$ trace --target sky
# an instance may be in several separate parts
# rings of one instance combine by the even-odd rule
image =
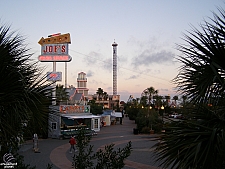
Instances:
[[[191,30],[193,26],[200,30],[199,25],[206,19],[214,17],[212,12],[218,13],[217,7],[224,7],[225,0],[112,0],[66,0],[62,1],[56,0],[21,0],[17,1],[13,0],[0,0],[0,24],[10,25],[11,30],[15,31],[26,38],[27,48],[30,48],[30,53],[34,53],[32,59],[38,61],[38,57],[41,53],[41,46],[37,43],[42,37],[47,38],[50,34],[59,33],[63,34],[70,33],[71,43],[69,46],[69,54],[72,58],[72,61],[67,63],[67,84],[77,87],[77,79],[79,71],[87,73],[87,87],[89,90],[89,94],[95,94],[99,87],[109,94],[113,94],[113,74],[112,67],[113,61],[112,45],[115,41],[118,44],[117,49],[117,93],[123,101],[127,101],[131,94],[135,98],[140,98],[143,91],[149,87],[153,87],[158,90],[158,94],[163,96],[168,95],[172,97],[178,94],[176,90],[176,85],[171,81],[179,72],[180,63],[177,60],[180,54],[176,47],[177,44],[184,44],[183,34]],[[65,63],[61,62],[56,62],[56,71],[62,72],[62,81],[57,83],[65,86]],[[53,71],[53,62],[40,62],[39,65],[45,68],[45,72]]]

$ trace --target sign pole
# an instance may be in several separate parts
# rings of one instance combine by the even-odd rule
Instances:
[[[60,72],[56,72],[56,62],[65,62],[65,88],[67,87],[67,64],[66,62],[70,62],[72,58],[71,57],[68,53],[69,52],[68,48],[68,44],[72,43],[71,42],[69,33],[61,35],[61,33],[56,33],[58,34],[53,34],[48,36],[48,38],[41,38],[38,43],[41,45],[41,55],[38,56],[38,60],[42,62],[53,62],[53,72],[48,74],[47,77],[49,81],[53,81],[52,88],[53,88],[52,95],[52,105],[56,105],[56,81],[60,81],[62,80]]]
[[[65,62],[65,88],[67,88],[67,62]]]
[[[56,105],[56,80],[53,84],[53,90],[52,94],[53,98],[52,105]],[[56,72],[56,62],[53,62],[53,72]]]

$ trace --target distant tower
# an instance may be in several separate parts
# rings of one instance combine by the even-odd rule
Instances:
[[[84,97],[87,97],[88,95],[88,91],[89,89],[87,87],[87,81],[86,74],[84,72],[80,72],[79,74],[78,72],[77,85],[77,89],[76,87],[77,93],[82,93]]]
[[[113,95],[117,95],[117,48],[118,44],[114,41],[113,45],[112,43],[113,49]]]

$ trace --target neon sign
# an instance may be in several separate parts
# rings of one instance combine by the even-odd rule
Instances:
[[[41,49],[41,55],[68,55],[68,44],[46,44],[42,46]]]
[[[70,62],[72,59],[70,55],[40,55],[38,58],[39,61],[44,62],[57,62],[55,61],[60,62]]]
[[[62,72],[47,72],[47,80],[50,81],[62,81]]]
[[[62,105],[59,107],[59,111],[64,114],[80,113],[90,113],[90,105],[81,105],[83,106],[79,105],[75,106],[76,105]]]
[[[41,38],[38,43],[41,45],[41,55],[38,56],[38,60],[42,62],[70,62],[72,59],[70,55],[68,53],[69,49],[68,48],[70,43],[71,43],[70,39],[70,35],[69,33],[67,34],[61,35],[61,33],[57,33],[57,34],[48,35],[50,36],[47,38]]]

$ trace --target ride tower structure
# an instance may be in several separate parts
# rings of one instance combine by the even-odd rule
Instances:
[[[117,95],[117,47],[118,45],[115,41],[115,39],[113,45],[112,43],[113,49],[113,95]]]

